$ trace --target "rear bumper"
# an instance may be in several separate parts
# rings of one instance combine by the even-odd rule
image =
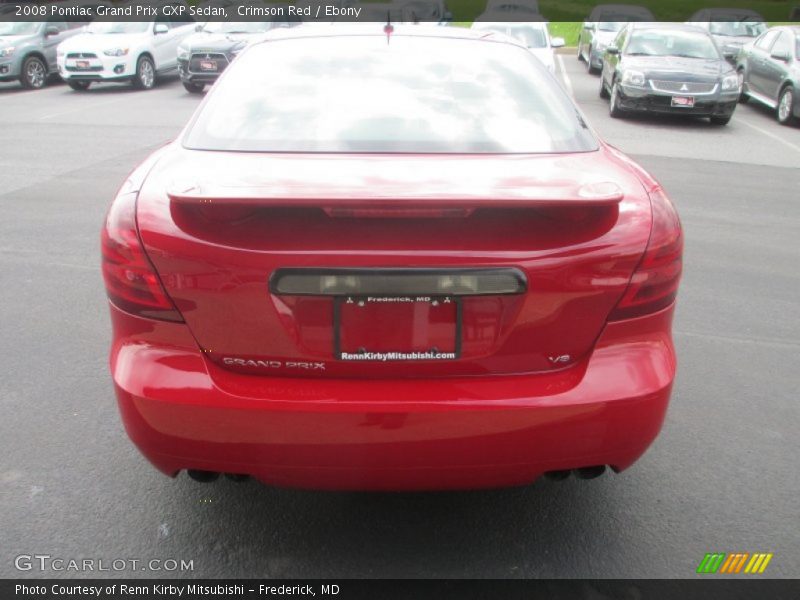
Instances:
[[[619,104],[621,108],[631,111],[670,114],[681,114],[701,117],[718,116],[727,116],[732,115],[738,102],[738,92],[722,94],[718,92],[714,94],[695,96],[695,104],[692,108],[671,106],[673,94],[657,92],[653,90],[621,86],[619,94]]]
[[[608,325],[590,357],[572,368],[541,375],[412,380],[349,380],[247,376],[226,371],[203,359],[184,324],[155,323],[130,316],[111,306],[114,336],[110,365],[123,422],[131,439],[156,467],[170,476],[184,468],[248,474],[268,484],[323,489],[376,489],[393,490],[497,487],[530,483],[547,471],[609,464],[618,471],[627,468],[643,454],[661,429],[675,372],[675,358],[670,332],[672,308],[648,317]]]

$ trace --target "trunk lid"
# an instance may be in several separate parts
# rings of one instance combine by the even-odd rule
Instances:
[[[174,146],[156,163],[139,194],[137,217],[142,242],[164,285],[207,357],[224,368],[268,375],[339,377],[434,377],[549,371],[571,366],[589,353],[644,251],[650,231],[650,205],[644,188],[622,158],[606,149],[588,153],[555,155],[389,155],[300,155],[193,151]]]

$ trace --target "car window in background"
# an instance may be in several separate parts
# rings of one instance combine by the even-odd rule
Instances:
[[[776,40],[771,50],[772,53],[781,56],[791,57],[792,53],[792,37],[789,32],[783,31]]]
[[[41,24],[36,22],[0,22],[0,35],[14,36],[15,35],[31,35],[37,32]]]
[[[66,31],[69,28],[67,22],[63,21],[47,21],[47,27],[51,27],[55,28],[60,32]]]
[[[518,26],[498,26],[480,27],[481,30],[497,32],[512,38],[530,48],[547,48],[547,43],[545,33],[542,29],[522,25]]]
[[[610,21],[608,22],[599,22],[597,25],[597,29],[601,31],[615,32],[620,30],[626,23],[623,21]]]
[[[778,30],[770,30],[761,37],[754,45],[759,48],[764,50],[768,50],[776,36],[778,35]]]
[[[627,48],[627,55],[654,56],[671,56],[704,59],[719,59],[720,55],[715,44],[707,35],[682,31],[646,31],[634,31]]]
[[[710,34],[735,37],[756,37],[768,29],[764,23],[741,21],[730,22],[710,22],[709,27]]]
[[[150,22],[111,22],[93,21],[87,28],[87,32],[98,34],[119,34],[142,33],[147,31],[150,25]]]
[[[618,49],[623,49],[628,36],[629,28],[622,28],[615,39],[614,44]]]
[[[608,31],[613,32],[618,31],[625,25],[630,22],[642,22],[645,20],[643,16],[637,15],[628,15],[616,13],[605,13],[601,15],[602,20],[596,24],[599,31]]]
[[[503,43],[396,36],[388,43],[384,36],[355,36],[331,38],[302,38],[259,44],[241,55],[226,74],[224,84],[213,90],[184,139],[184,145],[190,149],[275,152],[477,153],[534,153],[594,151],[598,145],[564,91],[534,56],[523,48]]]

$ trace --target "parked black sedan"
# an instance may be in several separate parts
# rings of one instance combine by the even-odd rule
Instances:
[[[214,82],[238,53],[254,40],[259,39],[268,31],[277,27],[285,27],[300,24],[299,17],[292,20],[280,19],[246,22],[209,22],[202,26],[198,26],[198,32],[185,39],[177,48],[177,56],[180,77],[186,90],[192,93],[201,93],[206,85]]]
[[[776,27],[763,34],[752,44],[744,47],[737,60],[737,71],[741,80],[742,95],[740,101],[745,102],[752,98],[776,110],[777,121],[788,126],[793,120],[800,118],[800,25],[791,27]]]
[[[709,32],[690,25],[630,23],[620,31],[613,43],[606,49],[603,59],[600,92],[601,97],[608,98],[611,117],[620,117],[632,111],[660,113],[677,113],[709,118],[713,124],[724,125],[730,121],[736,106],[739,94],[739,83],[735,70],[723,57]]]

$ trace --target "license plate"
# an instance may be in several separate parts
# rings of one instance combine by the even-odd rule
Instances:
[[[416,296],[382,297],[345,297],[335,299],[334,320],[334,354],[338,360],[353,362],[381,362],[454,360],[460,354],[461,320],[461,310],[459,298],[444,296],[436,297]]]
[[[80,69],[86,69],[90,68],[90,62],[87,60],[80,60],[76,61],[76,67]]]
[[[694,106],[695,102],[695,98],[691,96],[673,96],[671,104],[674,107],[681,107],[690,108]]]
[[[204,60],[200,62],[200,66],[201,70],[208,71],[217,71],[217,62],[213,60]]]

